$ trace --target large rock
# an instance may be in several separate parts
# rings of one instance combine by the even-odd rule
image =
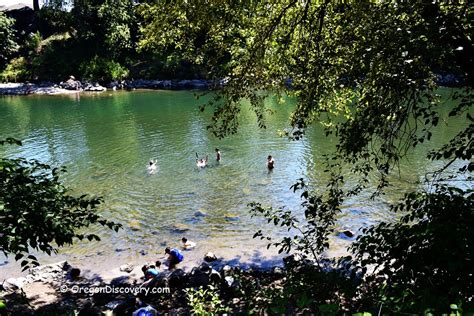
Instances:
[[[210,277],[210,281],[215,284],[219,284],[222,278],[219,272],[213,269],[212,269],[209,276]]]
[[[154,316],[158,315],[158,314],[157,310],[152,307],[149,304],[148,306],[137,309],[139,310],[134,311],[132,315],[135,316]]]
[[[60,87],[61,87],[68,90],[81,90],[82,86],[81,82],[77,80],[75,80],[74,76],[70,76],[70,77],[67,81],[63,82],[60,83]]]
[[[231,266],[227,265],[226,265],[221,268],[221,275],[225,277],[228,276],[232,275],[233,274],[233,270]]]
[[[46,265],[35,267],[31,269],[28,277],[35,281],[39,281],[48,282],[54,280],[64,279],[69,271],[72,269],[68,262],[63,261],[57,263]]]
[[[93,92],[102,92],[107,90],[107,88],[102,86],[97,83],[93,84],[89,84],[85,85],[84,90],[84,91]]]
[[[286,267],[291,266],[297,265],[298,264],[302,262],[304,258],[299,254],[293,254],[288,256],[284,258],[283,257],[283,261]]]
[[[169,274],[167,278],[169,288],[181,288],[185,287],[188,282],[187,274],[181,269],[176,269]]]
[[[212,252],[209,252],[205,254],[204,260],[207,262],[212,262],[217,260],[217,259],[216,255]]]
[[[120,271],[130,273],[133,271],[134,267],[133,265],[129,264],[124,264],[120,266]]]
[[[79,311],[77,315],[80,316],[99,316],[103,315],[100,309],[96,306],[90,301],[89,301],[84,304],[84,305]]]
[[[190,273],[189,276],[189,285],[192,287],[200,287],[200,286],[204,287],[208,286],[211,282],[210,276],[212,269],[208,264],[204,263],[203,263],[198,267],[194,267]]]
[[[136,303],[136,299],[134,297],[130,297],[125,300],[115,300],[108,303],[105,306],[106,309],[112,311],[112,315],[130,315],[133,311],[135,308]]]
[[[21,278],[17,279],[13,278],[9,278],[2,283],[0,289],[1,289],[7,292],[14,292],[18,291],[22,288],[25,283],[26,280],[24,277],[25,280],[20,280]]]

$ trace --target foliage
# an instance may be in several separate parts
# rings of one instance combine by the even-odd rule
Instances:
[[[133,4],[133,1],[106,1],[98,8],[98,17],[101,21],[105,32],[104,37],[104,42],[108,50],[112,55],[112,57],[117,57],[122,51],[130,51],[133,47],[134,42],[132,40],[133,32],[136,27]]]
[[[100,224],[116,231],[122,226],[106,219],[97,214],[97,209],[101,202],[102,198],[91,198],[84,195],[77,197],[70,195],[67,188],[62,185],[59,180],[61,174],[65,172],[64,168],[58,169],[34,160],[29,160],[22,158],[10,159],[1,157],[0,162],[0,218],[2,225],[0,232],[0,250],[6,255],[15,255],[15,260],[22,260],[21,265],[25,270],[31,265],[38,265],[38,261],[33,255],[29,255],[32,250],[44,252],[50,255],[58,250],[56,248],[73,243],[75,238],[93,240],[100,240],[96,234],[84,234],[79,231],[94,224]],[[22,145],[19,141],[10,138],[0,141],[0,146],[6,143]]]
[[[6,62],[9,56],[10,57],[12,53],[16,51],[18,47],[15,41],[15,36],[13,27],[14,19],[6,17],[4,13],[0,11],[0,43],[2,43],[0,47],[0,70],[3,70],[6,65]]]
[[[261,308],[261,312],[270,312],[273,314],[298,314],[318,311],[318,315],[336,315],[343,311],[347,311],[351,299],[355,294],[357,290],[357,282],[355,278],[345,274],[343,269],[339,270],[326,271],[317,266],[305,262],[296,264],[287,267],[287,276],[276,286],[268,287],[263,289],[257,296],[261,295],[263,298],[254,304]]]
[[[185,290],[188,304],[191,309],[192,313],[196,315],[218,315],[226,312],[227,310],[215,289],[211,286],[205,290],[202,286],[199,289],[189,288]]]
[[[474,7],[468,0],[454,4],[442,1],[428,3],[380,1],[376,2],[304,1],[284,0],[272,2],[248,2],[239,9],[231,0],[219,5],[205,2],[178,2],[160,1],[153,5],[145,6],[142,47],[170,51],[182,58],[205,64],[207,69],[218,78],[226,78],[226,85],[207,106],[213,106],[214,112],[210,129],[218,138],[237,132],[242,98],[250,100],[260,125],[265,126],[266,109],[263,100],[270,93],[286,93],[297,98],[298,104],[291,118],[290,138],[300,139],[309,125],[315,122],[322,123],[327,135],[334,135],[338,141],[335,153],[327,156],[324,167],[331,177],[326,187],[302,189],[304,219],[285,209],[266,209],[257,203],[251,204],[253,213],[263,215],[268,221],[292,231],[277,245],[284,251],[297,250],[317,257],[327,246],[327,237],[331,232],[343,201],[375,184],[372,198],[377,198],[389,183],[389,175],[411,149],[431,140],[434,128],[442,121],[443,104],[438,93],[440,74],[453,74],[465,87],[447,98],[458,103],[448,116],[465,118],[467,123],[454,126],[459,133],[441,148],[430,153],[427,158],[445,164],[441,169],[427,175],[426,190],[420,189],[412,193],[413,200],[403,200],[409,221],[391,224],[383,223],[369,231],[366,239],[362,238],[354,250],[358,258],[368,258],[390,270],[385,270],[390,278],[399,282],[388,295],[394,309],[409,310],[406,299],[416,299],[419,308],[431,305],[430,294],[435,299],[440,297],[427,282],[432,279],[421,280],[429,264],[438,269],[433,276],[437,284],[449,286],[448,299],[461,299],[472,293],[472,277],[463,258],[473,256],[463,248],[470,231],[461,228],[463,215],[470,223],[473,210],[460,209],[464,206],[472,207],[471,193],[457,188],[472,183],[473,124],[469,111],[474,101],[473,53]],[[421,255],[422,249],[433,249],[439,259],[426,259],[427,266],[415,264],[416,255]],[[446,232],[458,231],[436,250],[425,244],[443,239]],[[354,175],[360,180],[351,186],[344,181]],[[460,164],[460,173],[452,174],[453,167]],[[304,188],[301,180],[292,189]],[[432,304],[446,306],[446,299]],[[448,261],[453,251],[458,260]],[[449,261],[451,266],[463,265],[458,269],[447,267]],[[377,182],[371,183],[374,174]],[[255,237],[263,237],[260,231]]]
[[[268,246],[272,245],[279,248],[279,253],[295,251],[310,256],[322,268],[319,262],[319,257],[329,246],[328,235],[334,231],[334,226],[336,221],[335,216],[339,211],[340,202],[336,199],[322,204],[324,197],[311,194],[302,178],[299,181],[291,187],[294,192],[302,190],[301,198],[304,200],[301,205],[304,210],[304,222],[297,217],[292,210],[265,208],[259,203],[250,203],[252,216],[261,216],[267,219],[268,223],[272,223],[277,226],[287,229],[290,235],[283,238],[281,241],[268,243]],[[271,241],[271,237],[264,236],[260,229],[254,236]],[[329,196],[337,196],[337,193]]]
[[[87,79],[94,79],[102,81],[108,81],[118,79],[125,79],[128,75],[128,69],[122,66],[117,62],[96,56],[89,61],[84,62],[80,65],[79,69],[82,78]]]
[[[30,73],[28,69],[28,65],[24,57],[19,57],[13,59],[9,62],[7,66],[0,74],[0,81],[5,82],[17,82],[22,81],[29,77]]]
[[[385,307],[395,311],[422,313],[423,309],[418,309],[428,306],[439,310],[454,302],[468,302],[474,290],[474,267],[472,263],[474,244],[474,192],[473,188],[464,190],[438,184],[433,192],[414,192],[407,194],[403,200],[392,207],[393,211],[404,214],[399,221],[392,223],[384,223],[365,229],[363,234],[352,247],[357,259],[362,266],[372,266],[375,270],[365,278],[372,292],[371,296],[384,303]]]
[[[226,1],[216,2],[194,1],[159,1],[153,4],[143,4],[139,6],[139,11],[144,21],[140,29],[142,36],[138,46],[143,50],[149,50],[159,52],[165,56],[167,60],[183,60],[193,65],[199,65],[207,72],[209,77],[216,77],[220,79],[227,74],[228,65],[235,57],[238,52],[228,48],[234,45],[245,45],[246,28],[240,26],[249,23],[255,7],[254,2],[244,2]]]

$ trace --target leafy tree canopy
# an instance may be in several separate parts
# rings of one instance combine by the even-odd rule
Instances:
[[[443,167],[427,175],[425,187],[409,194],[393,210],[409,214],[396,224],[384,223],[367,230],[352,249],[365,272],[369,263],[384,267],[375,272],[376,299],[389,301],[401,310],[409,310],[413,303],[444,304],[446,300],[462,301],[469,299],[474,281],[472,270],[472,233],[463,223],[471,223],[474,216],[472,201],[472,163],[474,124],[471,110],[474,96],[473,58],[474,6],[470,1],[397,2],[393,1],[283,1],[245,1],[240,7],[231,1],[216,2],[208,1],[158,1],[154,4],[143,6],[142,47],[146,49],[163,50],[204,65],[215,79],[225,79],[226,84],[210,104],[214,110],[213,124],[208,127],[218,138],[237,132],[241,99],[249,99],[261,126],[265,126],[266,109],[263,100],[269,94],[286,94],[296,97],[298,102],[287,134],[294,139],[300,139],[309,125],[316,122],[323,124],[327,135],[333,134],[339,142],[333,155],[326,157],[326,167],[331,179],[325,189],[313,189],[301,180],[292,187],[302,193],[304,222],[290,210],[265,208],[258,203],[251,204],[252,212],[296,233],[276,243],[283,251],[296,250],[317,258],[328,246],[328,236],[333,232],[337,214],[345,200],[367,188],[370,174],[377,173],[376,191],[372,197],[376,198],[389,183],[389,174],[413,147],[430,141],[435,125],[446,124],[441,113],[446,110],[437,91],[446,73],[456,78],[458,86],[463,86],[447,97],[457,105],[449,112],[449,117],[461,117],[465,123],[455,126],[459,133],[443,146],[428,154],[427,159],[440,161]],[[349,173],[361,175],[359,182],[350,187],[344,180]],[[449,230],[456,236],[443,238]],[[438,291],[446,286],[451,288],[444,293]],[[428,271],[437,271],[427,280]],[[456,252],[452,260],[448,260],[452,250]],[[265,237],[259,231],[256,236]],[[453,178],[458,185],[453,187]]]
[[[6,62],[13,52],[17,49],[17,45],[15,41],[15,33],[13,28],[14,20],[5,16],[4,12],[0,12],[0,43],[3,43],[0,47],[0,71],[6,66]]]

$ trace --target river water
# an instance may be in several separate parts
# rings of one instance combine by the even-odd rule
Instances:
[[[23,140],[23,146],[0,148],[1,152],[8,157],[29,157],[57,166],[64,165],[69,170],[62,180],[78,194],[86,193],[105,197],[100,212],[108,218],[122,223],[124,228],[117,233],[95,226],[89,229],[102,237],[101,242],[80,242],[61,250],[59,254],[51,257],[40,255],[41,263],[48,263],[65,259],[77,265],[101,271],[129,262],[137,264],[162,258],[164,246],[178,246],[181,236],[197,242],[197,248],[184,254],[188,262],[198,261],[209,250],[234,263],[262,265],[275,263],[280,259],[275,250],[267,250],[264,242],[251,238],[257,229],[262,229],[275,237],[283,234],[262,219],[249,217],[247,203],[260,200],[264,205],[284,206],[297,211],[302,200],[288,188],[300,177],[307,179],[316,187],[325,185],[326,178],[323,172],[322,156],[334,150],[335,140],[325,137],[320,127],[313,126],[302,141],[291,141],[284,137],[279,137],[279,132],[288,126],[288,118],[294,106],[291,99],[280,105],[273,100],[267,100],[274,113],[267,115],[267,129],[259,129],[255,117],[247,107],[243,108],[239,133],[221,140],[214,137],[206,128],[210,121],[210,112],[199,112],[198,105],[205,101],[206,97],[196,100],[194,93],[189,91],[133,91],[84,95],[9,97],[0,98],[0,138],[11,136]],[[424,174],[438,166],[425,159],[426,147],[416,149],[400,167],[385,195],[372,201],[366,193],[346,202],[338,223],[340,229],[356,230],[382,220],[389,220],[395,216],[387,211],[388,204],[395,201],[406,191],[415,187]],[[437,147],[454,135],[456,125],[441,124],[434,134],[432,145]],[[0,257],[0,275],[15,274],[19,267],[12,258]],[[334,236],[331,241],[331,254],[343,254],[350,241]],[[195,166],[196,152],[201,156],[209,155],[209,167],[200,170]],[[270,153],[276,159],[276,167],[271,173],[266,169],[265,160]],[[158,171],[150,176],[147,171],[147,163],[152,158],[158,161]],[[214,151],[217,146],[222,152],[222,162],[216,163]],[[445,118],[452,105],[443,103]],[[197,211],[206,212],[206,217],[194,216]],[[452,90],[442,89],[441,94],[450,94]]]

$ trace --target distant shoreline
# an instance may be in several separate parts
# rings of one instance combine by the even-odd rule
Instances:
[[[210,90],[218,88],[224,84],[224,80],[217,81],[199,79],[187,80],[146,80],[142,79],[134,80],[117,81],[111,82],[103,86],[96,83],[82,82],[77,80],[69,79],[68,81],[57,84],[49,82],[39,83],[0,83],[0,95],[15,95],[19,96],[30,95],[57,95],[72,94],[84,92],[88,93],[93,92],[98,93],[108,91],[124,90],[131,91],[139,89],[147,89],[180,90],[192,89],[201,90]]]

